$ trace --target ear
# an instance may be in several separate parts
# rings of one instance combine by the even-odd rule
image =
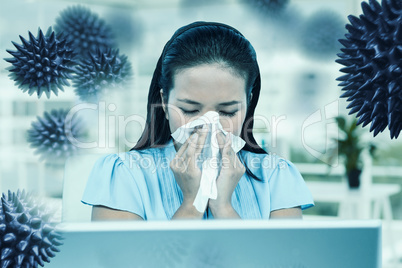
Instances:
[[[166,119],[169,120],[167,111],[165,101],[164,103],[163,89],[161,89],[160,92],[161,100],[162,108],[165,114]]]

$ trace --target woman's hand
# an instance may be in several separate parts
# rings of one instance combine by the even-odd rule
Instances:
[[[239,181],[245,172],[246,170],[244,166],[239,159],[236,154],[233,150],[231,146],[231,140],[228,134],[225,138],[224,133],[220,132],[216,134],[222,157],[222,165],[221,170],[216,182],[217,184],[217,199],[209,199],[208,205],[211,211],[215,218],[239,218],[238,214],[234,210],[231,204],[231,198],[234,191]]]
[[[199,129],[189,137],[185,143],[181,146],[173,160],[171,161],[170,166],[174,174],[175,179],[183,193],[183,202],[180,208],[175,214],[174,218],[202,218],[203,214],[197,211],[193,204],[199,188],[201,175],[201,171],[197,164],[198,158],[203,148],[208,133],[206,128]]]

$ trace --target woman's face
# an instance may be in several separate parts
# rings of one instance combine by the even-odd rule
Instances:
[[[182,69],[174,77],[174,86],[170,92],[168,99],[168,103],[163,105],[165,113],[168,119],[171,133],[175,131],[180,127],[191,121],[196,119],[209,111],[214,111],[219,113],[220,122],[224,130],[228,131],[235,135],[240,136],[247,109],[246,86],[246,80],[241,76],[237,75],[232,69],[226,68],[219,64],[204,64],[198,66]]]

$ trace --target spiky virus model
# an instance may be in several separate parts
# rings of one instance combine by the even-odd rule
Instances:
[[[74,115],[72,118],[67,118],[68,110],[61,109],[57,110],[51,110],[50,113],[45,112],[43,117],[37,117],[37,121],[32,122],[32,127],[28,131],[28,141],[31,147],[36,148],[35,154],[40,154],[41,160],[51,161],[64,160],[78,151],[77,147],[70,142],[71,138],[78,139],[83,136],[80,126],[80,119]]]
[[[131,76],[131,66],[125,55],[119,55],[119,51],[114,49],[108,49],[104,51],[98,49],[96,53],[90,53],[90,57],[82,59],[76,69],[76,74],[73,79],[73,84],[75,88],[75,92],[79,96],[81,100],[90,101],[97,100],[107,89],[115,87],[125,82]]]
[[[349,114],[357,113],[358,123],[364,127],[371,122],[370,131],[375,136],[388,126],[391,138],[397,138],[402,128],[402,29],[402,1],[383,0],[381,4],[374,0],[361,3],[363,14],[358,18],[352,15],[348,17],[350,24],[345,25],[348,31],[345,35],[346,39],[339,40],[344,47],[336,62],[346,66],[339,71],[347,74],[337,78],[344,93],[340,96],[350,102],[347,108],[351,110]]]
[[[50,262],[50,258],[54,257],[59,250],[58,246],[62,245],[62,237],[60,233],[55,230],[55,223],[51,221],[52,214],[46,211],[46,206],[38,204],[32,194],[28,194],[23,191],[17,191],[17,193],[8,191],[8,195],[3,193],[1,198],[0,215],[0,267],[4,268],[9,267],[33,267],[44,266],[44,262]]]
[[[89,52],[94,52],[98,49],[105,49],[114,45],[112,32],[109,26],[96,14],[92,13],[90,9],[79,5],[75,6],[69,7],[61,12],[60,15],[56,20],[55,29],[57,33],[61,32],[73,43],[74,51],[82,57],[87,57]]]
[[[21,36],[22,45],[12,42],[17,49],[17,51],[6,50],[14,57],[4,59],[13,65],[7,69],[11,72],[9,75],[24,92],[28,91],[28,94],[31,95],[36,92],[39,99],[44,92],[49,99],[52,91],[57,97],[59,88],[63,92],[63,86],[69,86],[68,79],[71,79],[71,73],[73,72],[74,60],[74,54],[70,43],[60,35],[56,36],[50,27],[45,35],[39,27],[37,38],[29,31],[29,41]]]
[[[301,27],[300,33],[299,35],[301,48],[306,55],[319,59],[324,59],[333,58],[341,46],[338,41],[344,33],[344,23],[341,16],[334,12],[329,10],[321,10],[314,13],[308,18],[305,21]]]

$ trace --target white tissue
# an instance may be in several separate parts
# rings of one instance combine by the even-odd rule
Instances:
[[[209,124],[209,129],[210,131],[207,136],[204,147],[201,153],[198,165],[202,172],[199,189],[193,204],[199,212],[204,212],[206,208],[209,198],[216,199],[218,194],[217,191],[216,180],[221,167],[221,156],[219,149],[216,133],[221,129],[225,136],[229,134],[232,144],[232,148],[236,154],[245,144],[245,141],[239,137],[232,134],[222,129],[222,126],[219,121],[219,115],[217,112],[209,111],[202,116],[182,126],[170,135],[179,143],[184,144],[196,127],[206,124]]]

